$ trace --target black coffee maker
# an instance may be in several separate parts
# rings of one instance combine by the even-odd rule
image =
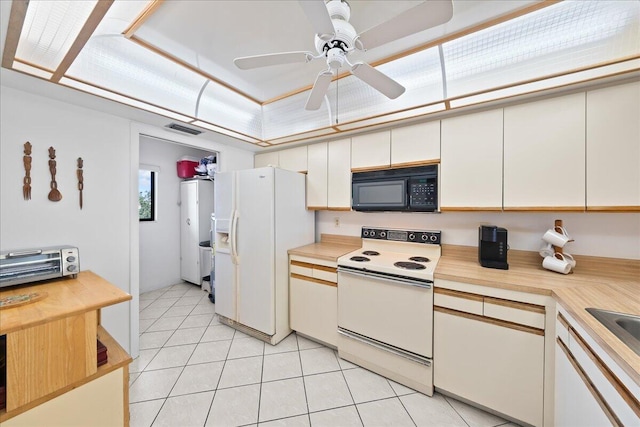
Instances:
[[[483,267],[508,270],[507,255],[508,246],[507,241],[507,229],[495,226],[479,226],[479,235],[478,254],[479,262]]]

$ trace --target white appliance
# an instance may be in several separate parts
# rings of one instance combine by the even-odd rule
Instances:
[[[195,179],[180,182],[180,270],[182,279],[195,284],[202,285],[201,253],[200,242],[209,240],[209,218],[214,209],[214,183],[210,180]]]
[[[288,306],[288,249],[311,243],[315,240],[314,213],[305,209],[305,175],[272,167],[261,168],[216,174],[215,189],[216,218],[215,223],[215,290],[216,312],[219,316],[220,321],[272,344],[276,344],[290,333]]]
[[[433,315],[433,273],[441,254],[440,231],[383,229],[363,227],[361,235],[363,243],[362,248],[338,258],[338,351],[340,357],[369,369],[428,395],[433,395],[432,347]]]

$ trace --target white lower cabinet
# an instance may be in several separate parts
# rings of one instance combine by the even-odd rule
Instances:
[[[337,276],[335,263],[311,260],[306,258],[297,258],[293,256],[290,259],[290,268],[289,289],[290,325],[291,329],[316,340],[323,342],[336,348],[338,339],[337,316]]]
[[[543,426],[544,336],[534,333],[506,327],[480,317],[451,310],[439,311],[434,311],[434,383],[435,387],[522,421],[535,426]]]
[[[611,424],[606,414],[590,389],[590,385],[586,379],[563,343],[559,342],[556,345],[555,390],[555,423],[556,427],[571,426],[607,426]]]
[[[556,427],[590,426],[640,426],[640,405],[638,401],[640,394],[640,386],[629,377],[583,329],[564,308],[558,307],[556,328],[555,381],[555,413],[554,422]]]

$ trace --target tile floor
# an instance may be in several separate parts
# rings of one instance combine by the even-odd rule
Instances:
[[[437,393],[430,398],[339,358],[334,350],[293,333],[275,347],[219,323],[213,305],[199,287],[185,282],[140,295],[140,354],[130,366],[130,402],[131,426],[257,426],[405,426],[472,427],[515,426],[505,420]]]

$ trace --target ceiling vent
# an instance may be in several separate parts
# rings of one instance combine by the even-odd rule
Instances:
[[[191,135],[198,135],[204,132],[202,132],[202,131],[184,126],[176,123],[171,123],[165,126],[165,127],[173,130]]]

